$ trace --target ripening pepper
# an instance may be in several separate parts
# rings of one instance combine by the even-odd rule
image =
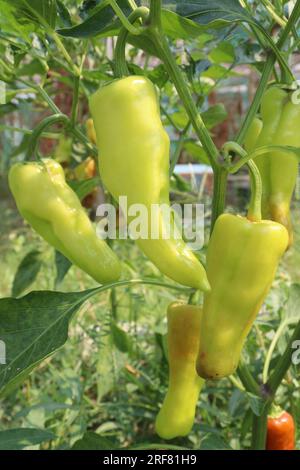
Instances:
[[[90,141],[94,144],[96,144],[97,143],[96,138],[96,134],[93,119],[89,118],[88,120],[87,118],[86,124],[87,134]]]
[[[209,286],[204,268],[183,240],[175,224],[175,235],[169,238],[166,220],[161,209],[154,213],[153,205],[164,205],[169,207],[169,138],[161,123],[158,101],[156,91],[151,81],[142,76],[131,76],[112,82],[99,90],[90,98],[90,108],[95,127],[99,152],[99,169],[102,180],[107,189],[117,201],[120,196],[126,196],[128,208],[133,208],[135,204],[141,204],[147,211],[146,215],[148,228],[144,236],[137,239],[137,244],[150,260],[158,267],[160,271],[181,284],[203,290],[209,290]],[[155,236],[150,235],[151,218],[154,214],[152,226]],[[133,220],[125,209],[125,213],[129,222]]]
[[[248,152],[255,150],[258,147],[269,145],[276,145],[300,147],[300,104],[293,103],[292,98],[293,93],[285,90],[277,86],[272,86],[264,94],[261,104],[261,119],[255,118],[247,134],[245,142],[245,147]],[[255,160],[260,172],[263,186],[262,205],[262,214],[263,218],[270,219],[281,223],[288,229],[289,235],[289,245],[291,245],[293,240],[293,234],[290,213],[290,207],[292,195],[295,187],[298,171],[298,160],[296,154],[282,150],[258,156]]]
[[[31,225],[34,230],[72,262],[86,272],[99,283],[103,283],[117,280],[120,275],[120,264],[118,258],[105,242],[97,237],[96,233],[76,194],[66,183],[63,169],[59,163],[51,159],[45,159],[41,162],[18,163],[12,166],[9,172],[9,185],[16,202],[19,211],[24,218]]]
[[[96,170],[97,172],[95,160],[91,157],[87,157],[87,158],[74,168],[74,174],[75,178],[79,180],[79,181],[84,180],[95,177],[96,175]]]
[[[267,431],[266,450],[295,450],[295,426],[293,417],[287,412],[280,409],[276,409],[268,418],[267,425]]]
[[[232,374],[236,369],[244,342],[267,294],[274,278],[279,260],[286,249],[288,242],[288,232],[284,226],[276,222],[265,220],[254,222],[240,216],[229,214],[222,214],[216,221],[208,247],[207,258],[207,273],[211,288],[211,292],[205,294],[200,330],[200,346],[197,361],[197,371],[201,377],[216,379]]]
[[[164,439],[171,439],[181,436],[186,436],[192,428],[195,416],[195,411],[200,391],[205,381],[199,377],[196,372],[196,359],[199,347],[199,334],[201,310],[198,306],[174,302],[168,308],[167,316],[168,322],[168,332],[167,336],[168,346],[169,374],[169,384],[167,393],[162,406],[156,419],[155,428],[158,435]]]

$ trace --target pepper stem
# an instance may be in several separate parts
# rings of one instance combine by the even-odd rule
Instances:
[[[129,32],[127,28],[123,26],[120,31],[117,41],[115,51],[115,76],[119,78],[129,75],[129,71],[127,65],[125,55],[125,48]],[[146,7],[139,7],[134,10],[128,17],[128,22],[132,25],[137,19],[141,18],[144,22],[148,18],[149,14],[149,9]]]
[[[252,221],[260,221],[262,218],[261,210],[262,190],[262,183],[260,174],[258,169],[256,165],[253,160],[249,160],[247,164],[249,170],[251,190],[251,197],[247,214],[247,218]]]
[[[37,148],[40,138],[45,130],[46,129],[54,124],[61,123],[66,127],[69,122],[69,118],[63,114],[59,113],[47,117],[41,121],[32,133],[30,139],[26,156],[27,160],[31,159],[31,157],[36,155]]]
[[[237,164],[237,170],[234,172],[234,166],[231,166],[231,153],[238,154],[241,158],[241,160],[245,160],[245,162],[248,168],[250,177],[251,195],[248,211],[247,218],[252,221],[260,221],[262,217],[261,212],[262,188],[262,183],[260,174],[258,169],[256,165],[252,159],[248,159],[248,154],[238,143],[234,142],[228,142],[223,145],[222,152],[229,168],[229,173],[234,173],[241,167]]]

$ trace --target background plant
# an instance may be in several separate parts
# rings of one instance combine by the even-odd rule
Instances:
[[[5,179],[9,166],[16,160],[30,159],[40,137],[39,152],[44,155],[55,153],[73,169],[88,156],[98,154],[86,133],[85,121],[88,116],[87,99],[100,85],[110,80],[125,59],[115,59],[116,35],[128,30],[126,56],[129,73],[147,75],[160,88],[162,116],[172,139],[171,166],[172,170],[179,158],[211,164],[215,176],[212,204],[206,215],[212,224],[225,207],[226,181],[229,173],[220,150],[225,141],[231,139],[242,145],[246,131],[259,106],[262,94],[270,78],[293,82],[292,71],[298,43],[297,24],[300,7],[298,2],[241,2],[230,0],[219,2],[141,2],[151,8],[150,23],[139,35],[139,23],[130,26],[128,18],[137,3],[132,1],[95,1],[75,2],[19,0],[13,3],[0,0],[0,78],[6,85],[6,103],[0,106],[1,119],[1,192],[6,195]],[[0,381],[4,395],[2,447],[13,434],[16,448],[24,436],[33,444],[46,448],[68,448],[76,442],[75,448],[104,448],[138,446],[167,448],[152,434],[154,417],[165,392],[167,368],[165,353],[165,310],[168,303],[179,295],[186,299],[190,292],[175,285],[168,286],[153,266],[128,242],[114,244],[114,249],[126,263],[126,279],[142,279],[103,289],[98,287],[48,247],[17,219],[13,208],[4,199],[1,265],[4,277],[2,297],[8,296],[11,283],[13,295],[18,297],[33,289],[38,291],[18,300],[1,299],[0,336],[14,344],[14,357],[23,349],[24,336],[17,344],[11,333],[23,321],[30,325],[31,333],[26,339],[28,348],[35,352],[34,359],[28,364],[28,351],[4,369]],[[278,403],[287,406],[299,421],[299,400],[297,366],[289,367],[291,351],[288,344],[294,329],[294,339],[299,337],[297,312],[298,292],[297,248],[287,256],[266,304],[249,339],[238,376],[223,380],[219,383],[208,383],[201,395],[198,420],[192,435],[173,444],[186,448],[246,448],[250,446],[251,425],[253,429],[252,447],[262,447],[267,409],[274,392],[261,384],[271,369],[271,383]],[[241,68],[250,65],[260,78],[252,103],[242,124],[231,115],[232,100],[225,106],[215,101],[218,91],[241,79]],[[179,178],[172,176],[172,197],[180,201],[191,200],[209,202],[207,193]],[[98,177],[85,181],[71,181],[72,186],[82,198],[99,185]],[[45,317],[45,332],[42,338],[37,338],[34,331],[35,318],[43,304],[49,305]],[[55,344],[47,348],[47,329],[55,336]],[[50,357],[67,340],[68,328],[70,338],[62,350]],[[19,317],[9,317],[10,312],[20,312]],[[65,303],[62,314],[56,309]],[[83,290],[95,286],[92,292]]]

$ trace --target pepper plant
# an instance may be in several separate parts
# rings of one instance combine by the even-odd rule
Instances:
[[[0,105],[4,117],[15,115],[17,100],[27,102],[34,96],[45,116],[30,126],[15,126],[13,120],[0,125],[2,135],[24,134],[22,140],[1,163],[1,171],[6,174],[10,167],[10,187],[22,216],[56,250],[57,288],[73,262],[102,285],[77,292],[34,291],[22,296],[34,280],[41,267],[37,253],[31,253],[24,258],[16,275],[12,296],[0,299],[0,337],[6,356],[0,367],[0,386],[3,399],[21,386],[33,370],[65,344],[70,323],[87,302],[109,293],[110,327],[118,348],[128,353],[127,335],[117,326],[119,289],[143,286],[149,292],[161,288],[185,299],[185,305],[169,306],[169,336],[170,388],[156,422],[156,430],[163,440],[186,435],[191,427],[197,395],[204,381],[230,375],[231,382],[249,398],[249,412],[244,420],[251,423],[252,449],[266,449],[267,422],[279,390],[291,368],[295,345],[300,339],[300,321],[293,313],[279,327],[265,355],[263,369],[254,371],[239,354],[273,280],[279,259],[293,239],[288,209],[295,186],[299,147],[300,104],[298,86],[289,63],[299,44],[298,26],[300,14],[300,1],[255,2],[251,0],[193,1],[160,1],[108,0],[83,3],[79,9],[76,2],[20,0],[14,2],[0,1],[0,80],[6,90],[6,102]],[[163,202],[169,203],[169,176],[176,194],[184,195],[187,183],[173,173],[182,151],[192,147],[197,159],[210,165],[213,173],[213,189],[206,273],[197,258],[187,250],[183,240],[169,245],[140,240],[138,245],[159,270],[177,282],[172,283],[164,278],[136,278],[128,268],[123,279],[119,280],[119,262],[113,251],[117,249],[118,242],[97,240],[90,222],[79,202],[102,184],[110,199],[128,193],[132,203],[158,201],[153,195],[159,184]],[[236,135],[218,148],[210,130],[227,116],[222,108],[203,111],[207,96],[231,74],[238,62],[232,53],[234,40],[246,43],[260,78],[252,101]],[[225,214],[229,176],[235,175],[243,168],[249,172],[251,192],[247,218]],[[71,171],[88,157],[96,160],[99,151],[99,176],[67,183],[62,170],[72,153]],[[211,65],[202,52],[211,41],[219,52],[210,51],[209,57],[232,57],[230,68],[216,64],[211,73],[214,80],[204,80]],[[59,161],[52,164],[41,158],[41,141],[57,142]],[[282,330],[289,323],[289,338],[276,363],[271,358]],[[56,96],[60,85],[72,91],[69,109]],[[168,159],[169,141],[160,120],[178,133]],[[181,344],[178,331],[185,328],[176,309],[187,317],[186,344]],[[144,444],[143,448],[179,448],[158,439],[154,444]],[[56,441],[53,435],[40,435],[37,441],[28,433],[29,442]],[[182,370],[177,374],[173,365],[177,343]],[[142,83],[143,106],[139,109],[135,86]],[[170,94],[158,103],[154,85]],[[176,56],[176,40],[181,43],[187,60]],[[172,427],[169,421],[170,407],[179,410]],[[187,395],[193,398],[192,409],[182,408]],[[90,120],[85,126],[88,100],[95,128]],[[86,447],[91,435],[84,437],[74,448]],[[177,115],[168,111],[174,102],[179,110]],[[122,157],[128,166],[128,180],[124,180],[126,168],[122,167]],[[260,61],[254,62],[254,52],[260,53]],[[44,203],[43,211],[38,210],[38,199]],[[194,379],[183,384],[186,374]],[[191,338],[193,349],[185,349]],[[142,50],[143,62],[137,60]],[[295,284],[289,291],[298,292]]]

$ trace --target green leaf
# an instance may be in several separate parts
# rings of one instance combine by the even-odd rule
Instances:
[[[215,433],[209,433],[202,439],[201,444],[199,450],[232,450],[232,449],[229,444],[225,442],[225,441],[219,434]]]
[[[228,26],[228,23],[234,22],[249,21],[250,16],[247,11],[240,4],[238,0],[169,0],[164,0],[163,3],[164,8],[175,12],[179,15],[188,18],[201,25],[212,28],[213,27],[221,27]]]
[[[72,447],[71,450],[112,450],[116,449],[115,445],[109,440],[108,439],[97,434],[93,432],[89,431],[84,434],[82,438],[76,441]]]
[[[114,10],[104,2],[92,10],[91,15],[81,23],[69,28],[58,29],[57,32],[61,35],[66,37],[81,38],[87,38],[101,35],[101,37],[105,37],[117,35],[120,29],[121,25],[120,21],[116,17]],[[129,15],[131,10],[128,6],[127,0],[119,0],[118,4],[122,9],[125,15]]]
[[[232,63],[235,59],[235,55],[234,48],[232,44],[224,41],[220,43],[210,52],[208,56],[211,61],[217,63]]]
[[[55,28],[57,13],[56,4],[56,0],[14,0],[13,5],[15,8],[19,19],[24,20],[31,21],[38,24],[38,25],[45,24],[49,25],[51,29]]]
[[[16,74],[18,77],[27,76],[31,76],[37,74],[41,75],[46,73],[47,70],[45,65],[44,65],[40,59],[35,58],[29,63],[23,65],[19,68],[17,69]]]
[[[72,180],[66,181],[69,185],[77,195],[80,200],[84,199],[84,197],[88,195],[95,187],[99,186],[100,182],[100,178],[94,177],[96,178],[90,178],[82,181]]]
[[[40,429],[28,428],[21,428],[19,429],[11,429],[4,431],[0,431],[0,450],[18,450],[23,449],[27,447],[39,444],[46,441],[53,440],[56,436],[52,432]]]
[[[0,390],[2,394],[7,393],[24,380],[34,367],[38,365],[41,361],[52,354],[65,343],[68,337],[68,327],[72,316],[76,313],[87,298],[91,295],[90,290],[76,293],[61,293],[46,291],[40,291],[31,293],[19,299],[9,298],[0,299],[0,339],[4,342],[6,349],[6,364],[0,366]]]
[[[30,33],[34,32],[35,27],[34,23],[28,23],[28,21],[24,24],[20,22],[17,13],[16,15],[16,10],[12,2],[7,2],[7,0],[0,0],[0,9],[1,13],[0,18],[0,25],[1,35],[6,32],[10,35],[15,34],[19,39],[24,41],[31,46],[32,40]],[[20,44],[17,45],[20,46]]]
[[[124,353],[127,353],[131,351],[131,341],[129,337],[126,332],[122,329],[113,321],[111,323],[111,334],[114,345],[116,346],[118,350]]]
[[[253,394],[247,392],[246,394],[252,411],[256,416],[260,416],[262,413],[264,409],[265,405],[265,401],[261,398]]]
[[[205,151],[202,146],[198,143],[194,141],[186,141],[184,144],[184,148],[188,153],[189,155],[199,162],[210,166],[210,162],[208,157]]]
[[[36,278],[39,272],[42,265],[41,254],[38,250],[31,250],[23,259],[19,265],[13,282],[12,291],[12,296],[17,297],[21,295],[33,282]]]
[[[163,5],[165,8],[174,12],[183,17],[188,18],[199,24],[204,28],[216,28],[225,27],[232,23],[242,23],[244,22],[250,24],[262,34],[268,43],[269,46],[272,50],[281,66],[290,74],[289,68],[287,64],[272,38],[261,24],[250,15],[246,9],[241,6],[239,1],[235,0],[164,0]]]
[[[85,38],[97,36],[102,37],[117,36],[122,25],[115,15],[111,8],[103,5],[98,9],[94,9],[89,17],[81,23],[70,28],[66,28],[58,29],[57,32],[63,36],[68,37],[81,38]],[[184,18],[171,11],[163,10],[162,13],[162,23],[165,34],[174,39],[180,38],[187,39],[198,37],[203,32],[203,28],[187,18]],[[146,44],[146,49],[153,48],[149,43],[148,39],[142,36],[135,36],[129,35],[129,42],[143,49],[145,48],[141,45]],[[124,13],[129,13],[131,10],[123,8]]]
[[[72,22],[70,14],[67,8],[61,0],[56,0],[58,16],[64,27],[72,27]]]
[[[165,34],[174,39],[188,39],[195,38],[199,36],[203,33],[204,29],[203,27],[194,22],[189,19],[179,15],[171,11],[163,10],[162,13],[162,26]]]
[[[292,284],[289,290],[289,296],[286,304],[284,309],[286,313],[285,319],[287,319],[290,321],[294,320],[295,322],[299,321],[300,317],[299,313],[300,293],[300,285],[298,284]]]
[[[63,254],[56,250],[55,251],[56,276],[54,284],[56,290],[60,284],[63,280],[72,265],[71,261],[68,260]]]
[[[209,130],[222,122],[226,119],[228,114],[223,104],[219,103],[210,107],[210,108],[202,113],[201,114],[203,120],[205,125]]]
[[[218,64],[215,64],[211,66],[206,70],[201,73],[201,77],[206,77],[211,78],[215,80],[218,80],[227,78],[231,76],[239,76],[239,74],[230,70],[225,67]]]
[[[147,71],[147,75],[150,80],[160,88],[161,88],[166,84],[169,79],[169,76],[165,69],[165,67],[161,64],[151,70]]]

